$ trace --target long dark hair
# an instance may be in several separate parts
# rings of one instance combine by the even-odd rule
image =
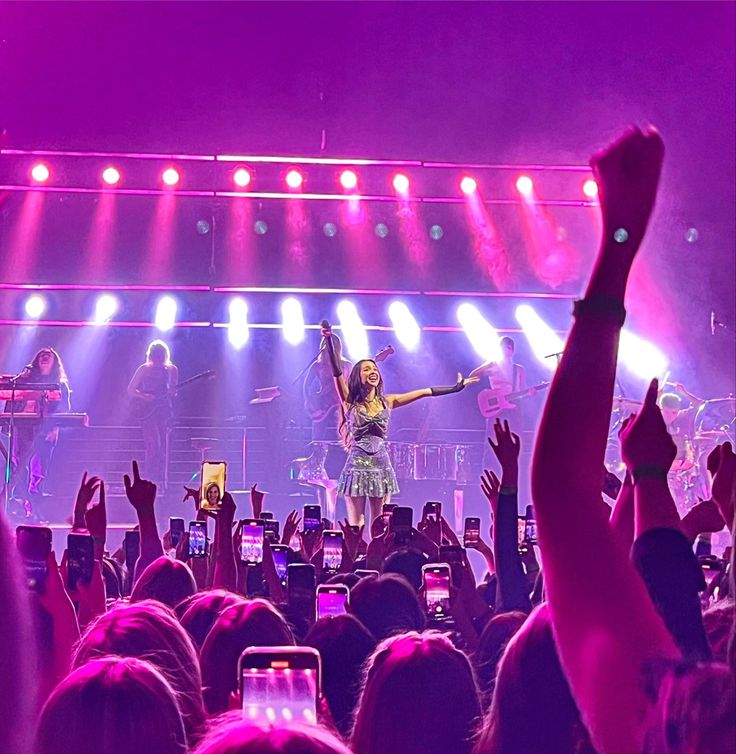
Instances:
[[[366,388],[361,381],[361,371],[363,363],[370,362],[374,364],[378,370],[377,363],[372,359],[362,359],[353,366],[348,379],[348,394],[346,400],[341,406],[339,427],[338,425],[338,431],[344,445],[347,447],[348,443],[348,436],[346,411],[344,407],[346,403],[350,411],[354,406],[364,403],[366,394],[370,390],[372,386]],[[379,369],[379,381],[375,388],[376,397],[380,400],[384,408],[386,404],[383,394],[383,379]]]
[[[40,368],[40,358],[43,353],[51,353],[54,358],[54,365],[49,375],[51,382],[56,382],[65,385],[68,389],[69,385],[68,379],[63,364],[59,355],[52,347],[44,347],[38,351],[31,362],[28,372],[28,377],[35,379],[41,375]]]

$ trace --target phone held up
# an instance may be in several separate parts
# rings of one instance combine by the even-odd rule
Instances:
[[[425,598],[426,614],[429,620],[436,622],[446,622],[451,619],[450,608],[450,565],[445,563],[427,564],[422,567],[422,575]]]
[[[201,478],[200,497],[200,508],[206,510],[218,510],[222,504],[222,499],[226,490],[226,476],[227,466],[226,462],[222,461],[215,462],[211,461],[204,461],[201,467],[200,480]]]
[[[28,586],[31,590],[41,593],[45,593],[45,584],[48,573],[48,559],[52,549],[52,533],[50,528],[45,526],[21,525],[16,528],[16,545],[23,563]]]

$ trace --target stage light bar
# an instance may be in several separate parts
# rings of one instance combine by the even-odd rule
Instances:
[[[282,302],[281,308],[284,338],[290,345],[297,345],[303,341],[305,336],[305,326],[301,304],[296,298],[288,298]]]
[[[46,301],[42,296],[36,295],[32,295],[25,302],[24,308],[26,316],[31,319],[39,319],[44,313],[46,309]]]
[[[476,306],[469,303],[461,303],[457,310],[457,318],[476,353],[485,361],[499,360],[501,356],[500,342],[498,333],[492,325],[485,319]]]
[[[157,303],[154,322],[156,327],[163,332],[170,330],[176,325],[177,303],[175,299],[170,296],[163,296]]]
[[[369,358],[369,347],[366,329],[353,302],[346,300],[342,300],[337,307],[337,313],[340,323],[345,347],[350,357],[354,360],[359,360]]]
[[[396,301],[390,304],[388,311],[391,320],[397,337],[402,345],[411,351],[415,351],[420,342],[421,336],[421,329],[408,307],[404,302]]]
[[[247,303],[243,298],[237,297],[232,299],[229,305],[228,339],[230,343],[236,350],[240,350],[249,340],[248,311]]]
[[[102,294],[97,300],[95,308],[95,312],[94,323],[99,325],[106,324],[110,321],[117,311],[119,306],[118,299],[110,294]]]
[[[44,183],[49,179],[50,175],[50,171],[48,167],[45,163],[36,163],[32,168],[30,172],[32,180],[38,183]]]
[[[538,361],[551,370],[556,368],[558,361],[554,354],[561,353],[564,348],[564,342],[559,336],[538,314],[534,308],[527,304],[517,306],[515,315]]]

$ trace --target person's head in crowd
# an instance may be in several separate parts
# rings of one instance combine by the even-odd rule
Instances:
[[[200,650],[208,633],[211,629],[220,613],[232,605],[245,601],[245,597],[226,590],[219,589],[199,593],[186,602],[186,609],[180,618],[180,622],[192,639],[196,647]]]
[[[487,714],[474,754],[517,754],[521,752],[542,752],[546,754],[593,754],[593,750],[561,666],[556,647],[547,605],[543,604],[532,612],[523,625],[508,643],[498,668],[490,710]]]
[[[6,751],[16,751],[20,754],[29,754],[34,720],[36,715],[37,690],[35,680],[36,643],[28,638],[33,635],[28,599],[28,592],[13,537],[7,526],[4,516],[0,513],[0,604],[2,608],[2,617],[0,621],[0,678],[4,679],[3,688],[3,703],[0,707],[0,727]]]
[[[733,600],[729,598],[719,601],[708,607],[703,614],[703,622],[709,644],[713,654],[713,659],[719,662],[726,663],[728,658],[728,643],[734,629],[735,608]]]
[[[475,661],[476,673],[480,690],[484,701],[484,707],[487,709],[491,701],[499,663],[508,643],[524,623],[527,617],[525,613],[518,611],[496,614],[485,626],[479,638],[479,643],[475,655]]]
[[[73,659],[73,667],[79,667],[92,659],[102,656],[112,655],[143,658],[155,666],[167,680],[175,692],[190,743],[196,741],[202,733],[206,718],[202,696],[202,681],[195,648],[187,633],[178,622],[171,610],[158,602],[151,600],[132,604],[120,604],[100,616],[90,624],[81,639]]]
[[[223,715],[192,754],[351,754],[348,748],[333,735],[322,727],[296,724],[274,726],[259,726],[244,720],[241,712]]]
[[[160,754],[186,754],[187,741],[183,722],[173,689],[160,672],[146,661],[130,657],[105,657],[91,661],[72,671],[54,690],[43,708],[37,730],[36,754]]]
[[[429,562],[427,556],[417,550],[405,548],[403,548],[390,554],[384,563],[383,572],[385,574],[391,573],[403,576],[414,589],[417,593],[422,585],[422,567]]]
[[[232,694],[238,691],[237,665],[240,654],[249,646],[282,646],[295,644],[293,633],[282,615],[269,603],[263,600],[242,601],[221,611],[205,639],[200,652],[200,657],[205,705],[210,715],[228,711]]]
[[[644,749],[644,754],[733,754],[736,743],[736,681],[728,666],[718,663],[682,663],[664,673],[658,683],[657,700]]]
[[[132,602],[153,599],[173,608],[179,603],[197,592],[197,587],[192,571],[185,563],[165,556],[161,556],[148,565],[135,583],[130,598]]]
[[[348,614],[323,618],[315,623],[308,633],[303,643],[318,650],[321,658],[321,687],[335,724],[341,735],[348,735],[351,727],[353,714],[360,691],[363,665],[376,647],[376,640],[368,630],[352,615]]]
[[[454,647],[446,636],[433,632],[421,634],[413,632],[388,639],[381,643],[368,662],[365,680],[358,706],[351,741],[354,754],[470,754],[472,747],[471,740],[481,713],[478,690],[469,661],[465,654]]]
[[[396,574],[388,574],[379,576],[369,576],[361,579],[351,591],[350,610],[373,634],[379,640],[397,633],[423,630],[426,622],[425,615],[416,593],[406,579]]]
[[[105,585],[105,591],[108,599],[119,599],[122,595],[123,590],[122,585],[124,582],[124,572],[121,565],[111,558],[104,557],[102,561],[102,573]]]
[[[343,573],[339,573],[335,574],[328,579],[327,579],[325,583],[330,584],[342,584],[351,589],[360,581],[360,577],[351,572],[347,572]]]

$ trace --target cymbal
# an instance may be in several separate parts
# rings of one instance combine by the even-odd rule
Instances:
[[[642,406],[644,401],[637,400],[622,396],[614,396],[613,402],[621,405],[626,404],[633,406]]]
[[[727,433],[723,430],[710,430],[699,432],[694,438],[695,442],[703,440],[717,439],[727,435]]]

